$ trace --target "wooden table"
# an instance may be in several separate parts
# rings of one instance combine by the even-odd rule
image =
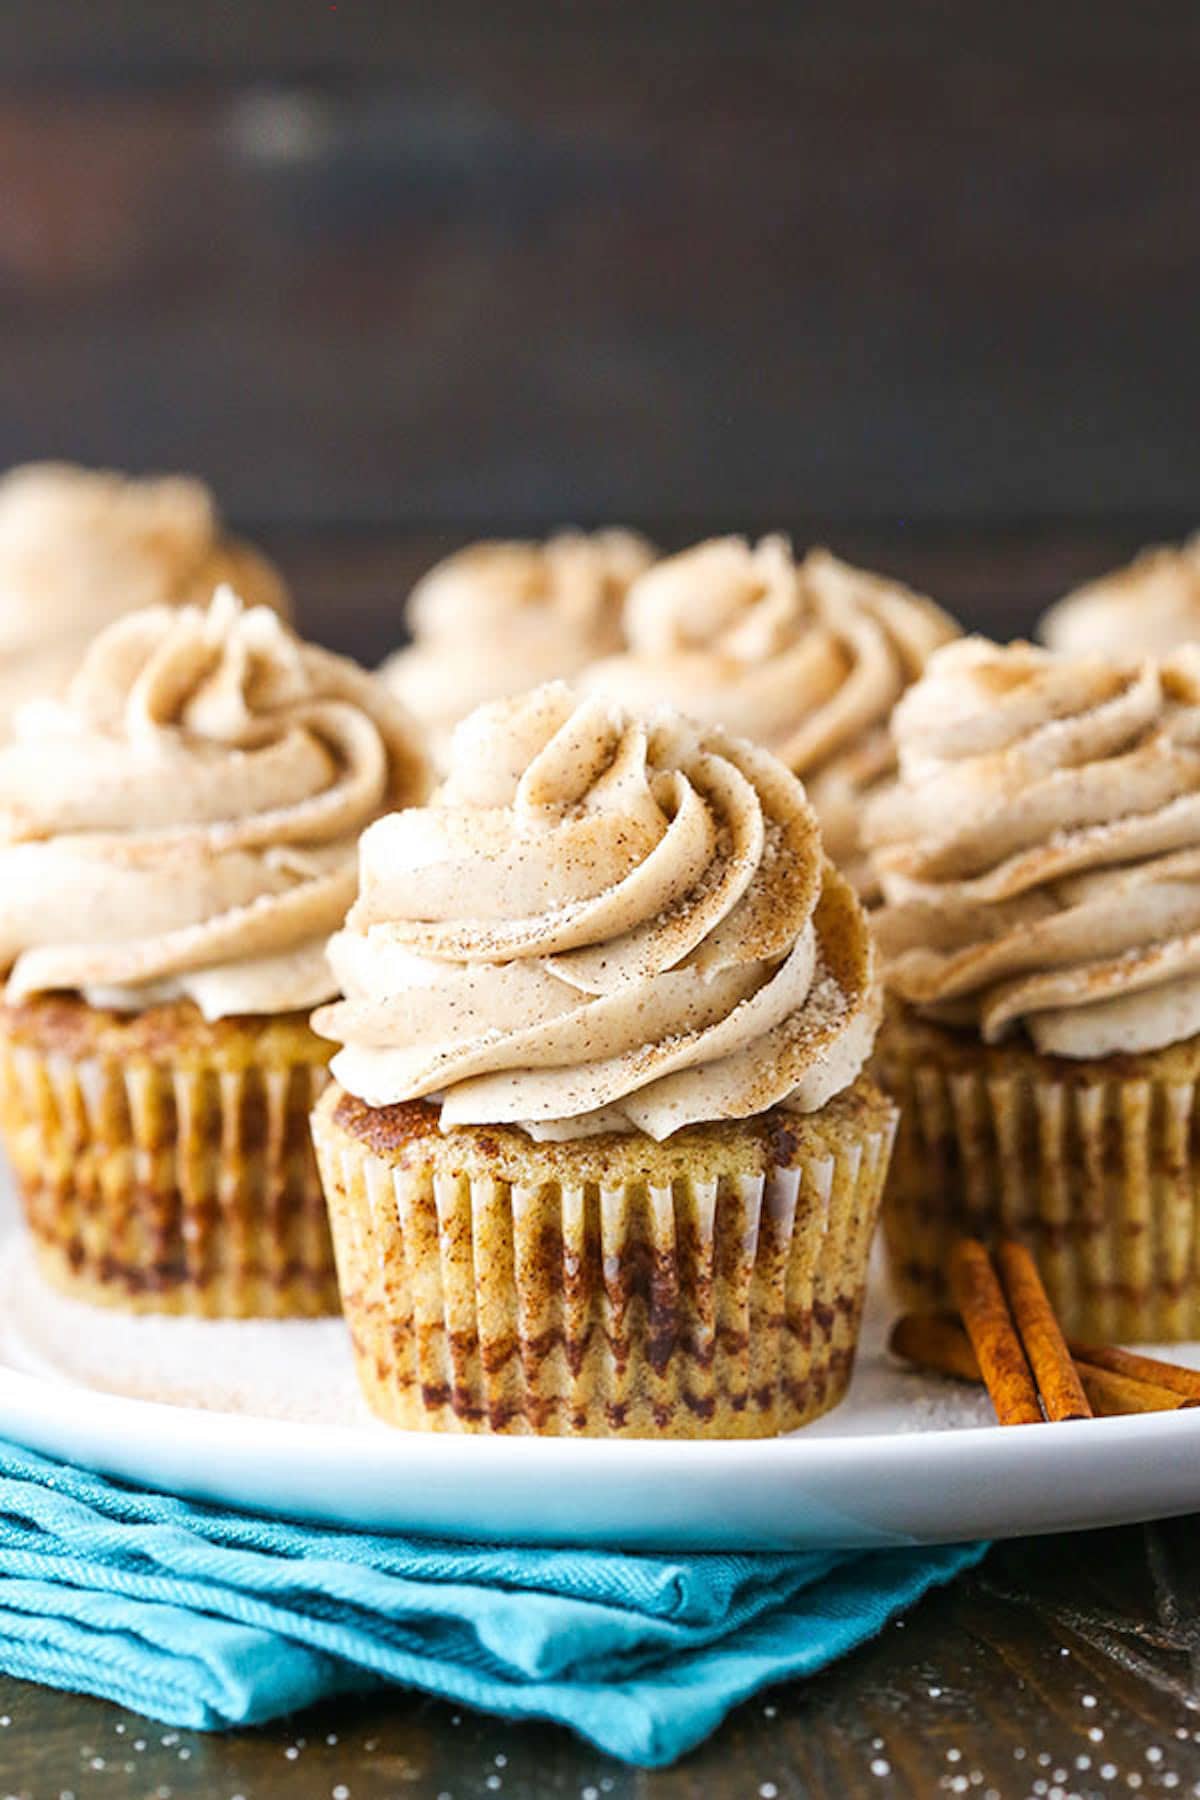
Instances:
[[[404,1796],[538,1800],[543,1796],[702,1796],[707,1800],[838,1800],[863,1795],[925,1797],[959,1793],[1001,1800],[1170,1794],[1200,1797],[1200,1530],[1194,1520],[998,1546],[977,1571],[926,1600],[871,1644],[815,1680],[787,1685],[743,1705],[713,1739],[673,1770],[653,1775],[630,1771],[551,1726],[508,1726],[402,1692],[334,1705],[268,1728],[218,1737],[156,1726],[104,1703],[0,1679],[0,1791],[39,1800],[271,1800],[282,1795],[351,1800]],[[834,543],[924,586],[973,625],[1007,635],[1029,629],[1037,608],[1068,584],[1100,569],[1133,547],[1129,534],[1061,530],[989,539],[834,536]],[[373,659],[394,642],[403,588],[442,540],[283,539],[272,546],[295,580],[305,629]]]

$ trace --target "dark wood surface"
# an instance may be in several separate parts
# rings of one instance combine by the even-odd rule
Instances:
[[[1200,365],[1192,350],[1200,280],[1200,15],[1191,0],[1059,0],[1057,6],[750,0],[736,7],[673,0],[365,5],[359,1],[5,0],[0,19],[0,464],[34,453],[203,469],[236,514],[285,524],[443,526],[609,516],[908,523],[1124,517],[1149,530],[1190,522],[1200,484]]]

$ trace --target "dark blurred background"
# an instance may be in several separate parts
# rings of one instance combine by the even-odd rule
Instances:
[[[395,641],[402,594],[420,566],[466,535],[608,521],[637,523],[672,545],[715,529],[785,527],[918,581],[974,622],[1013,632],[1048,598],[1151,538],[1178,533],[1200,520],[1196,334],[1200,279],[1200,6],[1180,3],[932,6],[877,0],[827,6],[652,0],[643,5],[271,0],[3,0],[0,16],[0,461],[55,455],[136,468],[185,467],[209,477],[236,523],[263,537],[299,582],[303,622],[367,656]]]

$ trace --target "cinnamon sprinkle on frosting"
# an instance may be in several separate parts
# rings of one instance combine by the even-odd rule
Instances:
[[[768,752],[665,711],[647,717],[556,684],[479,709],[455,733],[448,777],[431,804],[379,821],[363,838],[359,899],[329,952],[346,999],[316,1014],[315,1028],[343,1045],[332,1066],[343,1087],[372,1106],[440,1096],[442,1125],[513,1123],[542,1138],[634,1127],[660,1139],[693,1122],[745,1117],[781,1104],[809,1112],[851,1084],[869,1053],[880,1009],[871,945],[861,907],[822,851],[816,821],[797,780]]]

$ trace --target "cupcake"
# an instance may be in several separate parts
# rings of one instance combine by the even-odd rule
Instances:
[[[1094,654],[1126,656],[1164,655],[1183,644],[1200,640],[1200,536],[1200,532],[1181,545],[1156,547],[1143,551],[1128,565],[1073,591],[1048,610],[1039,623],[1039,636],[1054,650],[1073,655]]]
[[[947,1250],[960,1233],[1018,1235],[1029,1242],[1066,1329],[1101,1341],[1200,1337],[1200,726],[1200,647],[1136,666],[969,639],[941,650],[895,714],[901,785],[866,818],[886,903],[875,919],[892,1001],[879,1038],[877,1071],[903,1110],[885,1213],[885,1231],[894,1281],[906,1306],[942,1305]]]
[[[315,1028],[341,1045],[313,1129],[331,1215],[341,1290],[363,1388],[372,1409],[394,1425],[454,1431],[686,1437],[768,1435],[801,1425],[839,1400],[851,1370],[872,1235],[894,1127],[894,1107],[863,1074],[880,1009],[872,946],[859,902],[826,858],[801,785],[766,751],[666,712],[648,719],[554,684],[479,710],[455,732],[448,778],[431,805],[381,820],[362,839],[359,899],[329,952],[345,998],[315,1015]]]
[[[258,551],[225,535],[210,492],[200,482],[184,477],[137,479],[59,464],[37,464],[14,469],[0,479],[0,729],[8,725],[15,707],[34,694],[61,692],[94,635],[119,616],[152,604],[207,603],[219,582],[231,582],[247,601],[287,614],[287,594],[280,576]]]
[[[246,609],[224,588],[207,609],[152,607],[115,622],[95,642],[63,699],[37,702],[18,714],[16,735],[0,749],[0,966],[9,973],[0,1015],[0,1129],[14,1165],[38,1262],[51,1281],[77,1297],[138,1310],[280,1317],[336,1310],[336,1277],[306,1119],[326,1076],[327,1048],[308,1028],[309,1009],[336,992],[323,949],[354,897],[357,836],[376,815],[425,793],[425,769],[413,726],[377,680],[348,661],[302,643],[266,608]]]
[[[566,530],[542,542],[480,542],[464,548],[430,570],[411,592],[406,617],[414,642],[390,658],[381,671],[391,687],[428,730],[440,762],[445,763],[452,727],[481,702],[507,697],[554,678],[574,676],[592,660],[617,650],[621,642],[620,610],[629,585],[653,560],[653,550],[643,538],[627,530],[611,529],[588,534]]]
[[[893,707],[935,649],[958,630],[938,607],[899,584],[850,567],[818,549],[796,563],[786,537],[771,535],[754,546],[739,537],[716,538],[655,565],[632,586],[624,611],[628,652],[596,665],[583,680],[588,690],[621,697],[637,707],[666,701],[706,724],[718,724],[765,744],[803,779],[819,817],[828,854],[869,897],[872,883],[858,835],[863,796],[888,783],[895,767],[888,722]]]

